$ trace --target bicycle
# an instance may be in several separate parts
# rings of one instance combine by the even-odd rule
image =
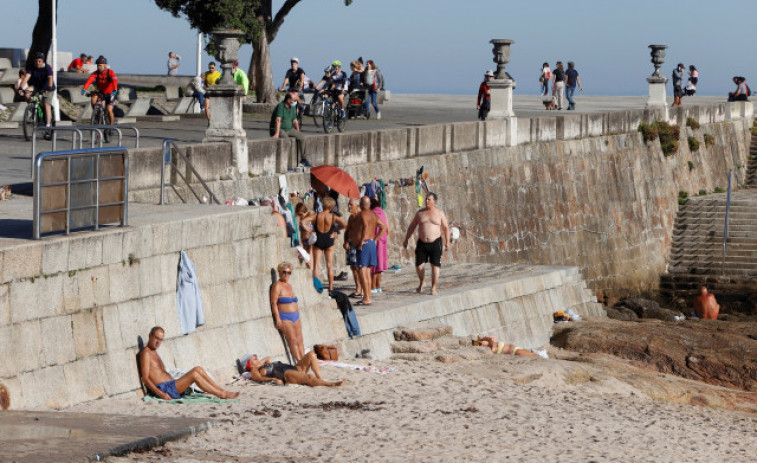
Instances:
[[[25,141],[30,141],[33,135],[35,128],[45,126],[45,118],[44,105],[40,96],[43,93],[34,91],[32,94],[25,110],[23,118],[23,132]],[[50,136],[46,132],[45,137]]]
[[[319,92],[314,93],[309,106],[310,114],[313,119],[315,127],[320,127],[324,112],[325,108],[325,100]]]
[[[91,124],[97,126],[110,125],[106,123],[106,109],[103,103],[104,94],[100,92],[91,92],[90,96],[96,95],[97,99],[94,107],[92,113],[91,120]],[[103,135],[103,140],[106,144],[110,142],[111,134],[111,129],[105,129],[102,131]]]
[[[324,110],[322,118],[323,120],[323,129],[325,133],[331,133],[335,125],[339,132],[344,132],[346,125],[346,117],[342,117],[340,108],[337,105],[336,100],[332,99],[330,95],[324,93]]]

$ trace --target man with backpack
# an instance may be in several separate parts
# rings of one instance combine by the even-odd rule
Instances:
[[[107,59],[101,55],[96,61],[97,70],[93,72],[85,83],[81,92],[83,96],[86,92],[87,88],[94,82],[98,91],[91,94],[91,102],[93,109],[97,103],[98,95],[102,98],[109,120],[108,124],[113,124],[115,120],[113,110],[115,104],[118,87],[117,77],[114,71],[108,68]]]

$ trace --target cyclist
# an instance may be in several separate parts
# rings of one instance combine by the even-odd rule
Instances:
[[[291,67],[286,73],[285,78],[279,91],[283,92],[285,89],[290,92],[295,90],[299,94],[303,93],[303,88],[305,80],[305,71],[299,67],[299,61],[297,57],[292,57],[290,61]]]
[[[24,96],[27,102],[30,102],[33,91],[41,94],[45,112],[45,125],[49,127],[51,124],[51,106],[44,94],[55,89],[55,84],[53,80],[53,71],[51,66],[45,63],[45,55],[40,52],[36,52],[33,56],[32,64],[19,86],[18,94]],[[26,88],[30,86],[33,88]]]
[[[345,118],[346,116],[344,108],[344,95],[348,92],[349,84],[348,77],[345,72],[341,70],[341,61],[336,60],[332,63],[333,71],[330,80],[330,84],[329,88],[340,110],[340,117]]]
[[[86,89],[94,82],[98,90],[98,92],[91,95],[91,102],[93,109],[97,103],[98,94],[101,96],[106,108],[109,120],[109,124],[114,124],[114,119],[113,108],[115,104],[118,87],[116,74],[113,70],[108,68],[107,59],[102,55],[97,58],[96,62],[97,70],[93,72],[85,83],[81,92],[83,96],[86,92]]]

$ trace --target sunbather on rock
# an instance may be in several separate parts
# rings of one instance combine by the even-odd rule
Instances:
[[[547,355],[546,350],[541,350],[543,351],[525,349],[514,345],[503,342],[498,342],[494,336],[487,336],[483,338],[479,336],[476,340],[473,340],[473,346],[489,347],[494,354],[503,354],[517,356],[539,357],[548,358]]]
[[[310,351],[295,366],[279,362],[273,362],[269,356],[259,361],[257,355],[254,355],[248,360],[247,365],[250,372],[251,379],[257,382],[273,382],[279,385],[286,384],[293,384],[306,385],[311,387],[320,386],[334,387],[343,385],[345,381],[332,382],[326,381],[322,378],[317,358],[314,352]],[[313,375],[308,374],[309,369],[313,371]]]
[[[180,378],[175,380],[167,373],[165,366],[157,352],[165,336],[164,330],[157,326],[150,330],[147,346],[139,353],[139,360],[142,380],[145,386],[156,396],[165,400],[178,399],[194,382],[201,389],[222,399],[230,399],[238,397],[240,393],[227,391],[214,382],[202,367],[195,367]]]

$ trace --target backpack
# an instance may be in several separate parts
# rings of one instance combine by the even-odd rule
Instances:
[[[544,73],[545,80],[549,81],[552,77],[552,72],[549,70],[547,70],[546,73]]]

